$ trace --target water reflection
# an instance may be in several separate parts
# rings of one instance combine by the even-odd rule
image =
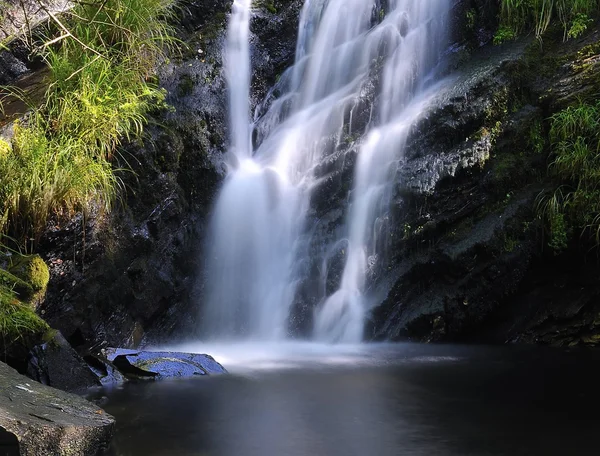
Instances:
[[[600,403],[598,364],[600,353],[575,351],[567,352],[541,349],[438,347],[404,345],[348,347],[333,356],[345,361],[332,365],[314,355],[318,347],[309,344],[304,352],[298,346],[282,368],[277,367],[283,356],[273,356],[271,368],[253,366],[258,357],[244,365],[240,359],[230,376],[134,385],[108,393],[107,411],[117,417],[119,424],[112,455],[124,456],[151,455],[213,455],[217,456],[260,455],[306,456],[399,455],[478,455],[597,455],[595,443],[599,420],[596,412]]]

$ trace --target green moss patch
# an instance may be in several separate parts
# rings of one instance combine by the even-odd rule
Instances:
[[[32,286],[20,278],[12,274],[8,271],[0,269],[0,286],[4,289],[12,292],[17,294],[19,298],[25,301],[30,299],[34,293]]]
[[[28,305],[18,300],[12,290],[0,284],[0,345],[5,353],[9,349],[16,344],[30,345],[42,338],[50,331],[50,327],[39,317],[35,313]]]
[[[13,257],[11,266],[9,268],[10,273],[29,284],[33,290],[37,292],[45,290],[49,281],[49,269],[39,255],[34,255],[22,256],[18,255]]]

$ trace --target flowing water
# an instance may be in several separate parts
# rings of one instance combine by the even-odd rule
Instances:
[[[436,70],[446,45],[447,17],[451,0],[391,0],[384,6],[377,0],[306,0],[300,19],[295,64],[284,73],[276,88],[257,109],[251,126],[248,102],[250,73],[248,40],[251,9],[250,0],[235,0],[230,23],[226,62],[230,98],[231,142],[229,157],[230,171],[214,210],[209,245],[208,284],[202,319],[207,337],[225,339],[280,340],[288,335],[288,319],[301,277],[300,271],[307,264],[310,239],[307,219],[312,191],[320,184],[314,170],[332,149],[336,149],[348,135],[357,134],[365,138],[358,155],[347,221],[334,243],[345,242],[348,247],[339,290],[324,298],[316,310],[314,336],[318,340],[351,343],[361,341],[364,317],[371,304],[364,299],[368,269],[386,255],[380,239],[386,235],[381,221],[387,211],[398,164],[411,127],[426,111],[438,77]],[[371,109],[371,118],[361,132],[351,132],[353,111],[363,98],[370,83],[379,86],[376,100]]]
[[[200,351],[212,352],[232,373],[226,376],[135,384],[97,393],[96,398],[103,398],[103,408],[117,418],[116,432],[109,456],[399,456],[590,456],[598,454],[598,430],[600,426],[600,353],[592,350],[555,350],[542,347],[478,347],[362,344],[357,346],[277,343],[269,346],[194,347]]]

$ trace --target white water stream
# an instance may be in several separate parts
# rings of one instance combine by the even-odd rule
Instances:
[[[340,288],[320,303],[315,314],[314,338],[323,341],[352,343],[361,341],[365,316],[369,309],[364,298],[368,269],[384,252],[380,251],[381,218],[387,213],[397,169],[411,127],[426,111],[430,99],[435,91],[436,69],[446,45],[447,23],[451,0],[389,0],[384,8],[378,0],[306,0],[300,20],[295,64],[282,76],[278,86],[281,93],[276,100],[257,109],[262,114],[251,123],[249,101],[250,71],[249,26],[251,15],[251,0],[235,0],[228,33],[226,69],[230,97],[231,145],[229,155],[230,171],[215,207],[210,234],[207,290],[203,319],[206,336],[223,340],[242,339],[276,341],[287,337],[288,319],[299,281],[299,268],[307,262],[306,227],[311,195],[320,182],[315,176],[315,167],[350,134],[365,135],[357,159],[345,227],[340,232],[348,246]],[[348,120],[375,76],[378,82],[378,95],[365,131],[351,132]],[[259,145],[254,151],[250,140],[252,127]]]

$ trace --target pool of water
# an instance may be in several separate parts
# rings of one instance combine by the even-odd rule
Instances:
[[[235,346],[198,346],[177,347],[181,350],[210,353],[230,371],[230,375],[127,385],[96,393],[93,398],[118,419],[116,433],[108,456],[192,455],[229,456],[395,456],[399,455],[436,456],[599,455],[600,407],[600,352],[589,350],[556,350],[537,347],[476,347],[397,344],[335,347],[311,344],[246,345]]]

